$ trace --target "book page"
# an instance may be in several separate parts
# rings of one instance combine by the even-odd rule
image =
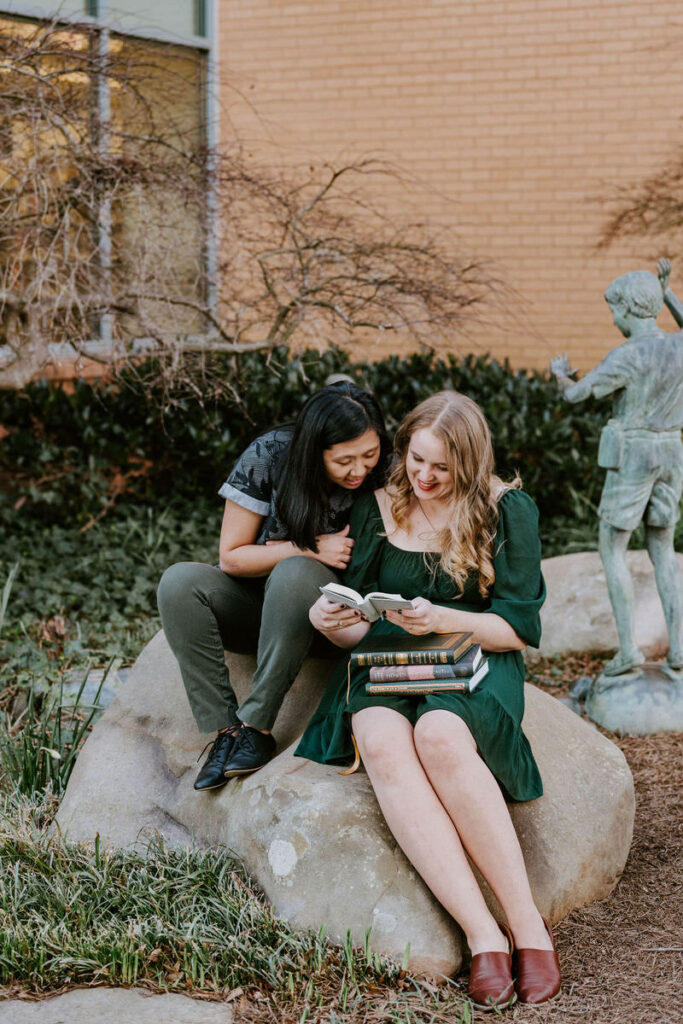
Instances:
[[[412,609],[412,601],[404,598],[399,594],[390,594],[379,592],[372,592],[367,595],[367,599],[372,603],[373,607],[379,611],[406,609]]]
[[[365,599],[359,593],[352,589],[333,582],[319,588],[322,594],[334,603],[348,603],[355,607],[362,605]]]

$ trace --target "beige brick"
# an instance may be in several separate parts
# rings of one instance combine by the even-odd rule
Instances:
[[[226,71],[245,78],[253,111],[226,90],[225,107],[256,156],[291,165],[377,152],[422,180],[414,190],[388,183],[381,190],[382,206],[398,220],[409,210],[411,217],[431,218],[457,231],[464,247],[473,249],[502,266],[528,306],[528,327],[512,325],[507,333],[473,331],[472,342],[520,365],[545,366],[551,353],[568,348],[573,361],[586,370],[620,340],[604,309],[603,287],[619,273],[643,265],[642,252],[653,248],[642,240],[625,241],[606,252],[595,253],[610,185],[624,186],[649,174],[669,156],[679,137],[679,60],[670,43],[672,27],[680,22],[680,0],[570,0],[487,0],[456,4],[451,0],[431,0],[418,8],[407,0],[280,3],[269,0],[220,0],[219,48]],[[683,294],[683,265],[677,273]],[[232,132],[226,121],[223,138]]]

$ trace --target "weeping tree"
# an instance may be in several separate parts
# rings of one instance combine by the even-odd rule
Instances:
[[[161,372],[174,381],[205,371],[211,352],[269,351],[277,346],[342,346],[392,332],[419,345],[453,347],[501,288],[482,262],[463,253],[459,243],[420,224],[397,224],[370,199],[383,179],[397,172],[373,159],[307,169],[305,173],[279,172],[248,159],[237,145],[219,152],[209,149],[198,112],[206,83],[196,57],[183,49],[105,35],[89,26],[2,21],[0,33],[0,387],[21,387],[54,358],[55,347],[68,343],[71,351],[120,367],[153,349]]]

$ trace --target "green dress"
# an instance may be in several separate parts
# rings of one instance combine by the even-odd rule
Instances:
[[[373,590],[400,593],[407,598],[422,596],[437,604],[473,612],[491,612],[503,617],[526,643],[537,648],[540,641],[539,610],[545,598],[545,587],[540,567],[540,546],[537,509],[530,496],[519,490],[507,490],[500,499],[498,527],[494,547],[495,581],[486,599],[479,594],[475,575],[471,574],[460,597],[452,580],[439,567],[434,574],[426,564],[423,553],[401,549],[388,542],[375,495],[359,497],[352,512],[350,531],[355,540],[351,563],[343,581],[363,594]],[[395,709],[414,723],[425,712],[443,708],[460,716],[470,729],[480,754],[508,797],[519,802],[534,799],[543,794],[540,774],[521,724],[524,710],[524,662],[520,651],[488,653],[489,672],[472,694],[445,693],[406,697],[395,695],[366,695],[367,667],[352,670],[347,703],[347,668],[344,662],[334,671],[318,708],[305,731],[295,754],[321,763],[348,764],[355,758],[351,736],[351,714],[364,708],[381,705]],[[373,623],[368,635],[376,637],[404,632],[384,619]]]

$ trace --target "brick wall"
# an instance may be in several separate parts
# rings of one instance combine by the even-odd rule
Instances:
[[[470,3],[453,0],[296,0],[219,0],[219,48],[222,73],[229,77],[222,91],[223,137],[236,130],[249,150],[278,163],[333,160],[373,153],[393,161],[418,180],[409,190],[398,185],[383,198],[398,217],[425,215],[457,231],[463,246],[493,260],[516,296],[506,299],[506,313],[491,311],[492,323],[455,343],[462,350],[489,351],[520,366],[546,366],[551,355],[567,350],[574,364],[585,371],[620,340],[601,294],[612,277],[641,266],[653,268],[653,243],[632,241],[599,253],[594,250],[607,207],[601,197],[652,172],[677,145],[683,102],[680,68],[683,22],[679,0],[485,0]],[[672,283],[683,296],[683,265],[674,268]],[[662,313],[661,326],[673,326]]]

